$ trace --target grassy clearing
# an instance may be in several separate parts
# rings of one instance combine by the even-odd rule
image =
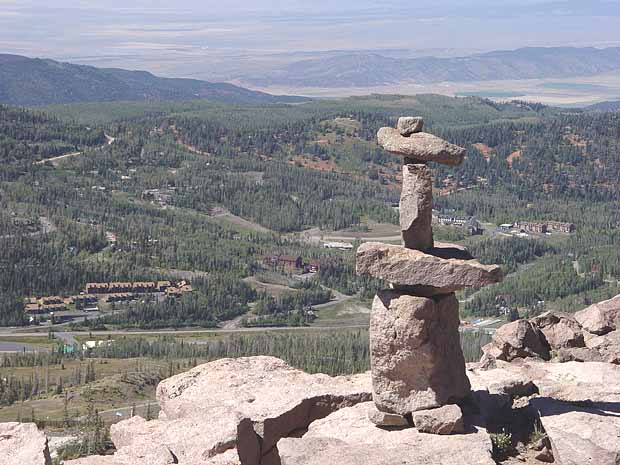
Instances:
[[[321,308],[315,310],[318,317],[313,324],[313,326],[321,327],[322,326],[347,326],[368,325],[370,313],[370,303],[357,298],[353,298],[345,301],[340,302]]]

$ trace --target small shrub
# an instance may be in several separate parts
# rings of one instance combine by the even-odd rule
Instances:
[[[530,445],[531,444],[533,444],[537,442],[547,436],[542,426],[538,420],[534,424],[534,429],[531,434],[529,438]]]
[[[509,455],[512,448],[512,435],[509,433],[503,432],[501,433],[494,433],[490,435],[493,447],[493,454],[495,458],[503,458]]]

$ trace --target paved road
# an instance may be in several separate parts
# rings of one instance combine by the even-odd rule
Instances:
[[[15,342],[8,342],[0,341],[0,352],[9,353],[34,352],[49,352],[49,348],[34,345],[26,344]]]
[[[299,331],[341,329],[355,329],[367,327],[367,325],[339,325],[337,326],[313,327],[280,327],[258,328],[217,329],[190,329],[176,330],[172,329],[164,330],[139,331],[135,330],[125,331],[121,330],[103,331],[94,331],[90,332],[84,331],[80,331],[62,332],[74,337],[91,335],[94,336],[121,335],[129,336],[152,335],[182,335],[183,333],[204,334],[211,334],[215,333],[220,334],[245,333],[262,332],[269,331],[273,332],[278,331]],[[45,332],[19,332],[19,329],[0,329],[0,337],[17,335],[27,337],[44,336],[47,332],[47,328]]]

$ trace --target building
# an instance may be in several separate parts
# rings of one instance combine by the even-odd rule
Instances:
[[[131,289],[133,292],[140,293],[150,293],[157,292],[157,286],[155,282],[134,282]]]
[[[303,267],[303,261],[301,256],[294,257],[294,256],[283,255],[278,258],[278,267],[282,267],[282,268],[291,270],[300,269]]]
[[[164,292],[167,297],[172,297],[176,298],[180,297],[184,294],[193,292],[193,288],[187,281],[183,280],[184,281],[179,282],[176,287],[174,286],[167,287]]]
[[[64,304],[64,298],[63,298],[59,296],[52,296],[50,297],[42,297],[40,300],[40,304],[44,306],[53,305],[57,305]]]
[[[291,271],[303,268],[303,260],[301,256],[293,257],[295,256],[282,255],[278,256],[274,255],[270,255],[263,258],[263,263],[266,267],[274,269],[282,269],[286,270]]]
[[[109,284],[107,283],[88,283],[85,288],[85,292],[88,294],[104,294],[109,292]]]
[[[131,301],[136,299],[136,298],[135,294],[131,293],[112,293],[114,294],[110,294],[106,295],[105,299],[104,299],[106,303],[113,303],[126,302]]]
[[[323,245],[324,248],[328,249],[349,250],[353,250],[353,244],[344,242],[325,242]]]
[[[159,292],[165,292],[167,288],[171,287],[172,285],[170,281],[158,281],[157,284],[157,288]]]
[[[433,222],[436,224],[447,226],[463,227],[467,224],[468,220],[465,218],[449,215],[442,214],[438,214],[433,216]]]
[[[170,287],[165,290],[165,293],[167,297],[178,298],[182,296],[182,294],[181,290],[175,287]]]
[[[24,312],[30,315],[36,315],[45,313],[45,312],[38,303],[27,303],[24,308]]]
[[[141,198],[152,203],[163,207],[171,205],[173,202],[173,197],[169,191],[163,191],[159,189],[150,189],[142,192]]]
[[[478,221],[473,217],[468,220],[466,225],[465,227],[467,231],[470,236],[482,235],[484,233],[484,229],[479,221]]]
[[[571,234],[576,232],[576,228],[575,224],[555,221],[548,221],[547,223],[549,231]]]
[[[108,292],[111,293],[122,293],[131,292],[134,288],[133,289],[133,284],[130,282],[112,282],[108,284]]]
[[[524,232],[543,234],[547,233],[548,227],[546,223],[525,222],[524,221],[516,223],[516,227],[519,231]]]
[[[312,273],[316,273],[320,271],[321,265],[319,261],[314,260],[307,264],[307,272]]]
[[[78,309],[90,305],[96,305],[98,302],[98,297],[94,295],[78,295],[76,296],[72,296],[65,300],[65,303],[70,304],[68,305],[74,304]]]

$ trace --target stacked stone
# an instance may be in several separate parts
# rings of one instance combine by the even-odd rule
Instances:
[[[377,410],[369,413],[370,420],[381,426],[405,426],[413,424],[421,431],[447,435],[462,430],[462,420],[457,403],[467,397],[471,391],[459,338],[459,304],[454,292],[469,287],[478,287],[502,281],[502,272],[498,266],[486,266],[479,263],[462,246],[434,243],[432,227],[432,177],[426,162],[432,161],[452,166],[462,164],[466,150],[423,131],[423,119],[418,117],[399,118],[397,128],[381,128],[378,133],[378,142],[387,151],[404,157],[402,193],[400,203],[400,222],[404,246],[365,242],[357,251],[357,274],[379,278],[389,283],[390,288],[379,292],[373,303],[370,327],[370,335],[373,399]]]

